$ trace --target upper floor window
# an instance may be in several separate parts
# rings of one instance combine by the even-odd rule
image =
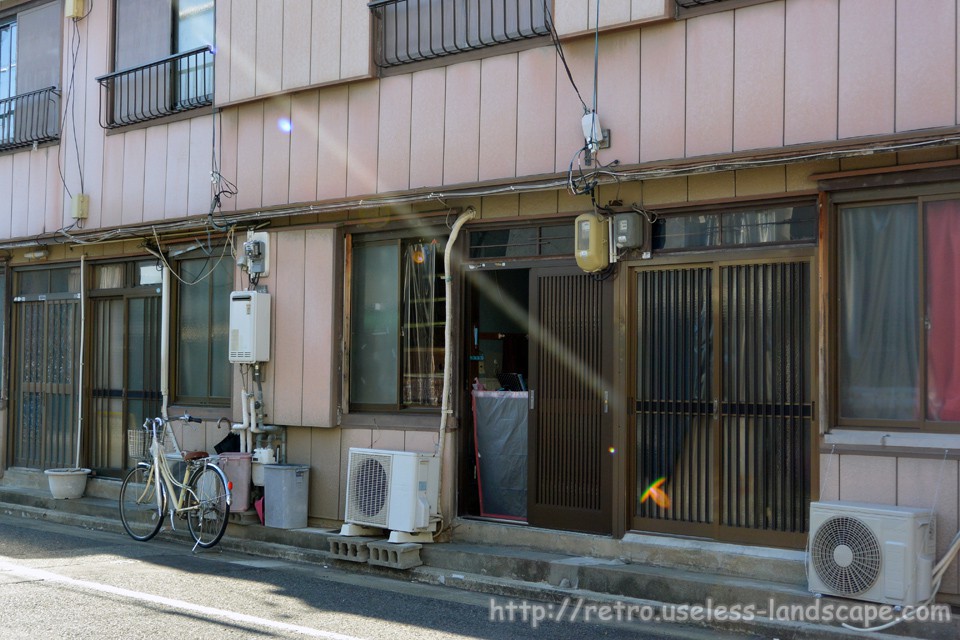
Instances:
[[[59,2],[50,2],[23,9],[18,12],[0,16],[0,151],[57,139],[59,135],[59,100],[56,88],[59,80],[60,60],[61,11]]]
[[[115,31],[114,72],[98,78],[101,88],[101,124],[107,129],[149,120],[212,104],[213,96],[213,60],[214,0],[115,0]]]
[[[368,5],[373,13],[376,24],[376,63],[382,68],[431,59],[521,40],[550,35],[549,17],[544,0],[375,0]]]

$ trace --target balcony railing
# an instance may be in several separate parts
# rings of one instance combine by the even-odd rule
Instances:
[[[60,132],[59,121],[59,93],[55,86],[42,89],[0,100],[0,151],[24,147],[37,143],[41,143],[59,139]]]
[[[185,52],[176,54],[155,62],[101,76],[97,80],[100,85],[100,123],[103,128],[110,129],[147,121],[210,105],[213,101],[213,52],[209,45]]]
[[[543,0],[377,0],[368,4],[376,20],[376,63],[382,68],[431,59],[516,41],[549,35],[548,18]]]

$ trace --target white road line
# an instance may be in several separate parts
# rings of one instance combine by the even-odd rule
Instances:
[[[238,622],[330,640],[364,640],[357,637],[272,620],[232,611],[203,606],[180,600],[121,588],[99,583],[71,578],[47,571],[19,565],[0,557],[0,572],[24,578],[59,583],[87,590],[106,593],[134,600],[162,605],[180,611],[187,611],[199,613],[221,621],[226,620]]]

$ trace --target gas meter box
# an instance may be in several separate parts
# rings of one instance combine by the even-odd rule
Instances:
[[[250,363],[265,362],[270,359],[270,335],[271,331],[270,308],[271,301],[270,294],[256,291],[236,291],[231,293],[230,304],[230,328],[229,361],[233,363]]]
[[[575,255],[578,266],[586,272],[597,272],[609,266],[609,222],[595,213],[584,213],[577,217],[575,223]]]

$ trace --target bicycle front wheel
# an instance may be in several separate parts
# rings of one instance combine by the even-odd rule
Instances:
[[[187,519],[189,530],[199,547],[210,548],[219,542],[227,527],[229,512],[229,496],[226,477],[218,467],[211,465],[206,465],[190,480]]]
[[[159,532],[163,521],[163,514],[162,509],[158,507],[157,494],[157,486],[152,469],[149,465],[141,464],[130,471],[124,480],[120,490],[119,501],[119,510],[122,523],[127,533],[134,539],[138,541],[146,541],[151,539]],[[161,493],[161,504],[164,497]]]

